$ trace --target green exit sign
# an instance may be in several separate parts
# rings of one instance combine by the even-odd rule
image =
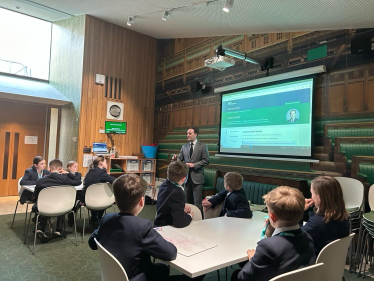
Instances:
[[[310,61],[326,57],[327,55],[327,45],[325,45],[323,46],[311,49],[307,51],[307,61]]]

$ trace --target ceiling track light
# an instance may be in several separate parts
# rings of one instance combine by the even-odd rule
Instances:
[[[225,3],[224,8],[223,6],[223,11],[225,12],[229,12],[232,7],[233,7],[234,1],[235,0],[226,0]]]
[[[127,25],[130,26],[133,24],[135,17],[136,16],[129,16],[128,18]]]
[[[163,15],[162,20],[166,21],[169,17],[170,17],[171,13],[172,10],[165,10],[164,14]]]

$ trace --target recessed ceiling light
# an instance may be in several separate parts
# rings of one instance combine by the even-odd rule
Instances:
[[[166,10],[163,15],[162,19],[166,21],[170,16],[171,14],[171,10]]]
[[[127,25],[130,26],[131,26],[134,21],[135,16],[134,18],[134,16],[129,16],[128,18]]]
[[[232,7],[233,7],[234,1],[235,0],[226,0],[225,4],[223,8],[224,13],[225,12],[229,12]]]

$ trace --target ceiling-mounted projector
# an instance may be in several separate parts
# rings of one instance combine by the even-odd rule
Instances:
[[[206,60],[205,61],[205,66],[217,69],[221,71],[225,70],[228,67],[230,67],[235,65],[235,60],[224,56],[220,56],[218,57],[213,57]]]

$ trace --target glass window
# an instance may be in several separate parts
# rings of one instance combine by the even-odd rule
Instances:
[[[51,42],[51,33],[52,23],[8,10],[0,8],[0,36],[1,40],[0,49],[0,72],[8,73],[47,80],[49,79],[50,48]]]

